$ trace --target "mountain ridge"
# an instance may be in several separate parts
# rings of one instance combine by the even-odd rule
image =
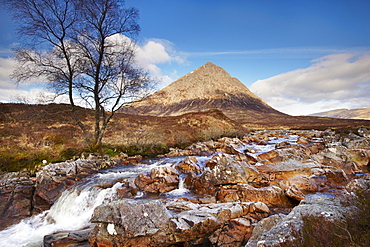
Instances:
[[[329,117],[333,118],[352,119],[361,119],[370,120],[370,108],[359,108],[355,109],[338,109],[322,112],[314,113],[307,116]]]

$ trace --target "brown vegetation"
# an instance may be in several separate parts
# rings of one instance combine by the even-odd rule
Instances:
[[[276,129],[280,128],[297,129],[325,129],[330,128],[348,130],[362,126],[370,126],[370,121],[360,120],[344,120],[328,118],[279,116],[268,114],[262,114],[253,118],[246,118],[244,122],[237,122],[225,116],[221,111],[214,110],[204,112],[190,113],[178,116],[157,117],[153,116],[133,115],[120,113],[116,115],[103,140],[104,144],[100,152],[106,153],[112,156],[124,153],[131,155],[139,154],[147,156],[168,152],[170,147],[177,147],[182,148],[194,142],[212,139],[217,139],[223,136],[243,136],[248,130],[259,129]],[[0,170],[5,171],[16,171],[24,169],[32,172],[44,163],[41,161],[53,162],[65,160],[80,156],[84,152],[89,151],[81,131],[75,124],[68,105],[61,104],[39,105],[11,104],[0,104]],[[78,113],[83,122],[87,124],[93,122],[92,113],[87,109],[79,108]]]

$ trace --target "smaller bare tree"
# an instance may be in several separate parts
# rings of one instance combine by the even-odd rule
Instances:
[[[139,27],[137,23],[138,11],[133,8],[125,8],[123,0],[9,0],[3,2],[11,11],[18,22],[18,32],[25,41],[16,52],[16,56],[19,66],[12,76],[19,82],[35,78],[47,82],[57,95],[67,95],[75,122],[82,130],[91,150],[96,150],[100,148],[107,127],[116,112],[129,101],[140,96],[149,89],[153,82],[146,72],[136,66],[135,59],[136,44],[133,39],[139,31]],[[77,104],[77,99],[85,102],[90,108],[94,109],[94,125],[91,129],[81,120],[76,112]]]

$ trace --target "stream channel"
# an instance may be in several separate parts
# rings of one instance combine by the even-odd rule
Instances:
[[[122,166],[102,171],[84,180],[71,190],[64,191],[58,200],[54,203],[50,209],[42,213],[23,220],[19,223],[12,226],[0,232],[0,246],[15,247],[25,246],[30,247],[43,246],[43,239],[45,235],[60,231],[71,231],[81,229],[91,224],[89,221],[96,207],[102,204],[105,204],[120,199],[117,193],[117,189],[121,188],[122,182],[127,181],[131,181],[140,174],[150,172],[152,168],[163,166],[173,166],[186,158],[182,156],[180,157],[170,157],[148,160],[143,164],[132,166]],[[291,135],[284,138],[270,138],[266,145],[259,145],[252,143],[236,147],[237,151],[244,152],[245,149],[252,150],[249,154],[254,156],[274,149],[276,144],[281,142],[288,141],[293,144],[297,141],[298,135]],[[159,195],[161,198],[166,197],[191,197],[191,191],[186,189],[183,182],[184,177],[180,175],[179,187],[176,189],[167,193]],[[197,156],[198,164],[205,168],[205,163],[213,156]],[[135,199],[145,198],[148,196],[139,191]],[[114,184],[112,187],[102,188],[103,184]]]

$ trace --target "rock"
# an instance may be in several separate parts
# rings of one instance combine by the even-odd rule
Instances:
[[[234,160],[230,155],[222,154],[218,154],[208,161],[206,165],[210,170],[206,170],[203,174],[195,178],[193,182],[192,190],[202,193],[206,193],[211,194],[216,189],[215,186],[225,185],[229,184],[248,183],[257,183],[265,178],[253,167],[253,166],[246,162],[241,161],[241,162]]]
[[[257,202],[257,201],[265,203],[268,206],[277,207],[281,207],[292,206],[292,204],[287,197],[284,192],[284,190],[276,186],[271,186],[259,188],[255,188],[247,184],[239,184],[237,185],[223,186],[216,191],[216,197],[217,201],[222,202],[229,202],[233,200],[235,201],[250,202]]]
[[[331,183],[331,185],[336,185],[343,186],[348,183],[348,178],[346,174],[343,170],[335,170],[325,169],[325,174],[327,178],[329,183]]]
[[[360,138],[353,140],[348,139],[343,142],[343,145],[347,147],[349,149],[369,149],[370,145],[370,138],[367,138],[364,137]]]
[[[176,238],[186,241],[194,240],[198,239],[198,244],[204,243],[204,237],[212,233],[211,237],[208,239],[212,243],[216,243],[218,244],[213,246],[228,246],[223,244],[234,244],[243,242],[248,233],[243,230],[250,229],[251,231],[251,224],[264,217],[270,212],[268,207],[264,204],[260,202],[254,203],[223,203],[198,205],[198,207],[188,211],[183,212],[173,218],[173,220],[176,224],[175,234]],[[204,225],[211,225],[211,231],[204,229]],[[231,236],[229,239],[226,235]],[[222,236],[223,240],[221,240],[220,236]],[[179,231],[180,228],[183,231]]]
[[[35,182],[27,177],[16,177],[17,175],[15,173],[15,177],[7,176],[9,177],[1,180],[0,181],[0,231],[11,225],[17,223],[22,219],[31,216],[33,212],[33,206],[32,201],[33,195],[35,188]]]
[[[318,198],[307,198],[305,199],[287,215],[274,215],[257,223],[257,224],[252,233],[252,235],[245,246],[247,247],[264,246],[303,246],[305,239],[304,237],[311,225],[312,224],[320,225],[320,230],[314,228],[310,234],[335,234],[333,229],[344,221],[342,220],[353,211],[353,207],[346,207],[340,203],[340,199],[330,198]],[[328,246],[333,246],[333,244],[325,243]],[[329,235],[328,240],[332,237]]]
[[[285,195],[290,198],[294,200],[299,201],[303,200],[306,196],[303,194],[301,190],[294,185],[292,185],[285,190]]]
[[[123,182],[120,188],[117,188],[117,195],[121,198],[132,198],[136,196],[137,194],[137,189],[135,185],[129,182]]]
[[[260,202],[252,203],[222,203],[200,204],[188,202],[170,202],[166,207],[171,210],[171,214],[165,209],[163,204],[159,200],[154,203],[150,201],[138,202],[130,200],[126,200],[119,203],[116,202],[101,206],[96,209],[91,221],[98,223],[90,235],[89,239],[91,246],[170,246],[176,244],[182,244],[185,246],[190,246],[198,244],[206,244],[217,237],[207,239],[211,235],[216,234],[224,239],[218,238],[217,244],[236,243],[242,243],[248,234],[245,230],[250,232],[256,222],[266,216],[270,212],[268,207],[264,204]],[[219,227],[223,227],[221,231],[214,233]],[[234,234],[233,238],[226,237]]]
[[[369,150],[359,149],[352,149],[348,150],[347,159],[356,163],[357,166],[363,171],[370,162],[370,147],[369,145]]]
[[[188,174],[191,173],[200,174],[202,170],[202,169],[197,163],[197,158],[194,156],[187,156],[185,159],[178,164],[176,165],[176,169],[180,171],[182,173]]]
[[[216,217],[206,212],[201,212],[193,210],[189,210],[191,211],[186,211],[178,214],[174,216],[171,220],[171,226],[174,230],[171,234],[177,242],[185,242],[202,238],[206,235],[211,233],[215,231],[216,229],[220,227],[220,222],[217,221]]]
[[[140,164],[143,159],[144,158],[140,155],[134,155],[136,156],[131,156],[126,158],[123,162],[125,163],[123,164],[130,165],[136,165]]]
[[[358,133],[360,136],[369,138],[370,136],[370,132],[367,128],[363,127],[362,127],[358,129]]]
[[[89,237],[89,241],[92,246],[124,246],[125,241],[134,241],[131,239],[134,239],[155,234],[165,228],[169,222],[171,216],[163,204],[159,200],[141,201],[136,201],[126,199],[128,200],[117,201],[97,207],[94,212],[90,222],[98,223],[90,234]],[[143,242],[135,242],[138,244],[132,246],[142,246]],[[146,237],[144,241],[149,241]],[[156,245],[147,245],[151,247]],[[150,242],[144,242],[147,244]]]
[[[306,175],[308,176],[313,175],[313,169],[318,168],[324,168],[328,166],[324,166],[317,162],[308,161],[306,162],[302,162],[292,159],[290,159],[283,162],[276,163],[274,164],[256,165],[255,167],[260,173],[264,173],[268,175],[270,179],[270,180],[281,179],[286,179],[299,175]]]
[[[40,171],[36,173],[36,189],[34,195],[34,209],[35,213],[40,213],[45,210],[49,209],[52,204],[59,198],[64,190],[72,188],[82,179],[98,172],[99,169],[115,165],[109,160],[99,160],[101,159],[85,160],[80,159],[75,161],[52,164],[43,167]]]
[[[88,237],[90,233],[94,227],[94,225],[90,226],[80,230],[69,232],[71,231],[66,231],[58,232],[48,235],[44,235],[44,247],[56,247],[60,246],[67,247],[86,247],[90,246],[90,245],[88,241]]]
[[[322,177],[323,181],[318,179],[315,175],[309,177],[305,175],[298,175],[293,177],[292,177],[282,180],[276,180],[277,182],[285,184],[287,187],[292,186],[294,186],[301,191],[306,192],[317,192],[322,183],[326,183],[327,181],[326,177]]]
[[[134,182],[137,187],[142,191],[148,193],[162,193],[171,191],[178,188],[179,180],[179,175],[177,171],[173,168],[164,166],[166,167],[153,168],[149,174],[141,174],[137,176]]]
[[[370,190],[370,179],[364,179],[360,178],[362,179],[355,179],[350,182],[346,185],[346,190],[350,192],[362,192],[368,190]]]
[[[245,218],[237,218],[231,220],[218,229],[208,238],[212,246],[225,247],[232,247],[243,246],[250,237],[255,224],[252,224],[250,220]]]
[[[248,241],[246,246],[251,247],[259,247],[259,246],[263,247],[264,242],[263,237],[266,232],[268,232],[279,222],[280,222],[285,219],[286,215],[282,214],[274,214],[270,216],[259,221],[253,228],[252,232],[247,240]]]

